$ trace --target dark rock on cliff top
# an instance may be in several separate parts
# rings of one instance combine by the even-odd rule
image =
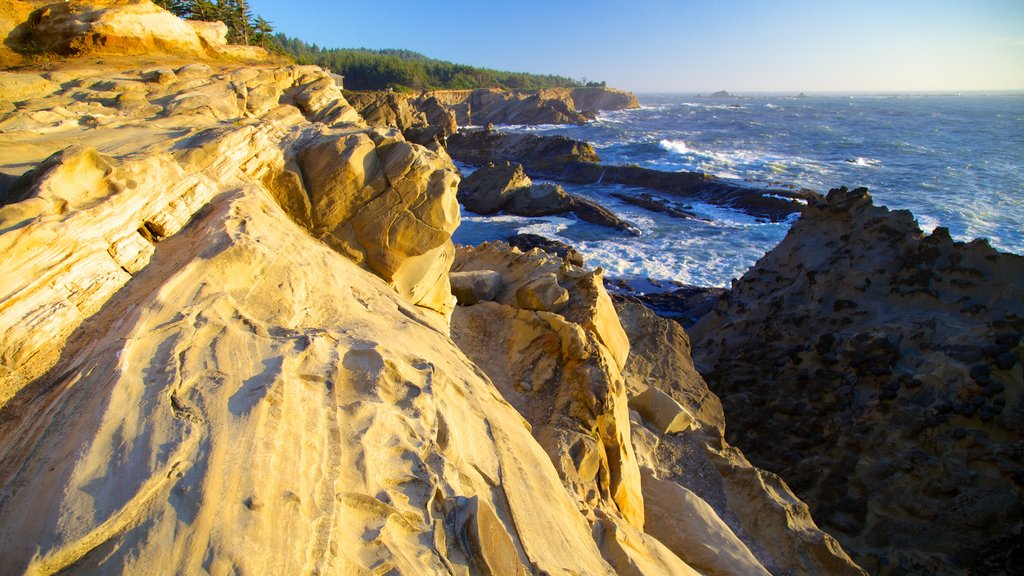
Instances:
[[[1024,330],[1024,258],[992,249],[985,241],[954,242],[942,227],[929,236],[921,232],[910,213],[874,206],[866,189],[831,191],[826,199],[813,201],[783,241],[737,282],[715,310],[692,327],[695,361],[725,404],[730,438],[757,464],[779,473],[810,506],[813,514],[871,573],[1011,573],[1019,556],[1024,505],[1024,384],[1020,335]]]
[[[819,196],[812,191],[760,187],[717,178],[703,173],[687,172],[664,172],[636,166],[612,166],[600,164],[597,154],[589,144],[562,136],[542,136],[531,134],[507,133],[491,130],[459,131],[448,140],[448,151],[454,159],[474,165],[506,161],[522,163],[527,174],[533,177],[580,184],[604,183],[646,188],[682,197],[742,210],[754,216],[779,221],[802,210],[802,201]]]
[[[580,267],[584,267],[584,260],[581,254],[573,247],[563,242],[546,238],[536,234],[518,234],[508,238],[507,241],[510,245],[524,252],[528,252],[536,248],[548,253],[559,257],[569,263]]]

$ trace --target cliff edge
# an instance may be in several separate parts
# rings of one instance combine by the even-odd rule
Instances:
[[[503,246],[457,251],[450,238],[460,221],[456,193],[459,177],[444,149],[411,144],[398,129],[368,125],[324,70],[307,66],[249,65],[164,45],[168,53],[129,61],[123,57],[156,37],[146,18],[117,20],[131,9],[165,18],[144,0],[53,7],[55,46],[104,47],[119,53],[64,60],[48,52],[43,65],[0,73],[7,105],[0,114],[0,242],[6,260],[0,280],[0,563],[5,572],[31,574],[153,573],[664,574],[864,573],[813,520],[780,478],[755,468],[725,442],[720,404],[693,369],[685,334],[641,309],[615,309],[599,272]],[[481,274],[497,287],[475,305],[455,306],[452,270]],[[83,22],[120,22],[103,43],[89,43]],[[18,23],[39,30],[43,17]]]

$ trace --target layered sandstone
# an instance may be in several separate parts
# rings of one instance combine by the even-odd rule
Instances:
[[[881,574],[928,573],[1010,573],[1019,564],[1024,476],[1022,405],[1021,335],[1024,331],[1024,258],[992,249],[985,241],[954,242],[944,228],[924,235],[908,212],[875,207],[866,190],[837,189],[813,203],[783,241],[722,296],[721,305],[692,328],[698,364],[726,405],[731,439],[758,464],[781,474],[810,505],[818,522],[830,530],[868,569]]]
[[[777,476],[752,467],[740,452],[723,441],[724,421],[721,404],[692,366],[688,336],[678,326],[633,303],[616,309],[599,281],[600,271],[592,273],[536,250],[525,254],[497,242],[459,250],[455,270],[498,273],[504,282],[491,301],[458,307],[453,315],[452,338],[491,379],[502,394],[531,424],[534,437],[550,456],[563,483],[592,523],[605,557],[620,571],[646,557],[635,550],[662,546],[701,574],[863,574],[832,538],[817,529],[807,509]],[[565,291],[567,300],[522,298],[524,291],[537,290],[541,284]],[[686,426],[659,428],[655,411],[678,423],[685,414]],[[626,534],[637,544],[623,550],[612,537]],[[649,408],[639,405],[652,395],[661,396]]]
[[[641,574],[860,573],[838,547],[816,528],[780,480],[751,467],[721,440],[721,408],[692,370],[684,335],[639,309],[615,310],[600,276],[557,259],[492,245],[456,255],[450,237],[458,223],[457,176],[446,153],[408,142],[398,129],[368,126],[324,71],[314,67],[182,62],[186,50],[138,67],[97,57],[0,75],[11,105],[0,119],[0,244],[7,266],[0,282],[0,561],[6,574],[166,573]],[[152,12],[147,2],[72,5],[69,9],[96,22],[110,21],[124,7]],[[451,265],[478,275],[468,286],[477,304],[456,309],[448,275]],[[146,37],[145,18],[112,29],[112,37]],[[654,430],[666,408],[693,420]],[[629,403],[644,392],[665,394],[664,407]],[[69,18],[65,35],[92,34]]]

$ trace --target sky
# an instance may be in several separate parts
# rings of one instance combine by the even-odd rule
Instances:
[[[1024,0],[760,0],[634,0],[630,2],[599,0],[518,0],[514,2],[401,0],[348,2],[324,0],[248,0],[253,11],[271,22],[276,31],[325,47],[403,48],[442,60],[503,70],[555,74],[594,81],[637,92],[875,92],[1024,90]]]

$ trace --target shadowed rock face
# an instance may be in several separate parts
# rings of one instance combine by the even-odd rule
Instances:
[[[869,569],[882,574],[923,573],[996,573],[1019,564],[1024,475],[1021,335],[1024,331],[1024,257],[996,252],[982,240],[965,244],[952,241],[944,228],[924,235],[908,212],[875,207],[865,189],[839,189],[811,205],[783,242],[737,282],[715,311],[693,326],[696,360],[725,405],[731,438],[758,464],[781,474],[810,505],[815,516]]]

